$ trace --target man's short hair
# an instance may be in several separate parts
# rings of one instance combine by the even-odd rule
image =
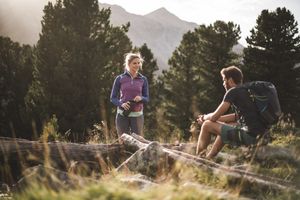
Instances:
[[[233,80],[236,84],[241,84],[243,81],[243,75],[242,71],[237,67],[235,66],[231,66],[229,67],[223,68],[220,73],[227,79],[228,79],[232,78]]]

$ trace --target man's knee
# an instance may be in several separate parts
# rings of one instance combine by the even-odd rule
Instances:
[[[213,122],[209,121],[211,120],[207,120],[204,122],[203,123],[201,127],[201,129],[211,129],[212,125],[213,127]]]
[[[202,124],[201,130],[202,128],[205,131],[216,133],[218,134],[220,132],[221,128],[220,128],[221,126],[222,125],[217,122],[215,122],[208,120],[206,121]]]

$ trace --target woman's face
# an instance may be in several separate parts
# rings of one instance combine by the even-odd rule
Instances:
[[[136,58],[134,59],[130,62],[128,66],[129,66],[129,68],[130,72],[135,73],[137,73],[141,65],[140,59],[138,58]]]

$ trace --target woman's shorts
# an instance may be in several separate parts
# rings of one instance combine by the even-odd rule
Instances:
[[[235,146],[245,145],[248,146],[256,143],[256,137],[251,136],[248,131],[239,126],[233,126],[225,124],[221,126],[221,138],[223,143],[228,144]]]

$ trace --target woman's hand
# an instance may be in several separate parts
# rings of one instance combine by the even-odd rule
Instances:
[[[130,105],[129,101],[126,102],[121,105],[121,107],[125,110],[129,110],[130,109]]]
[[[140,96],[136,96],[133,100],[136,102],[140,102],[142,99],[142,97]]]

